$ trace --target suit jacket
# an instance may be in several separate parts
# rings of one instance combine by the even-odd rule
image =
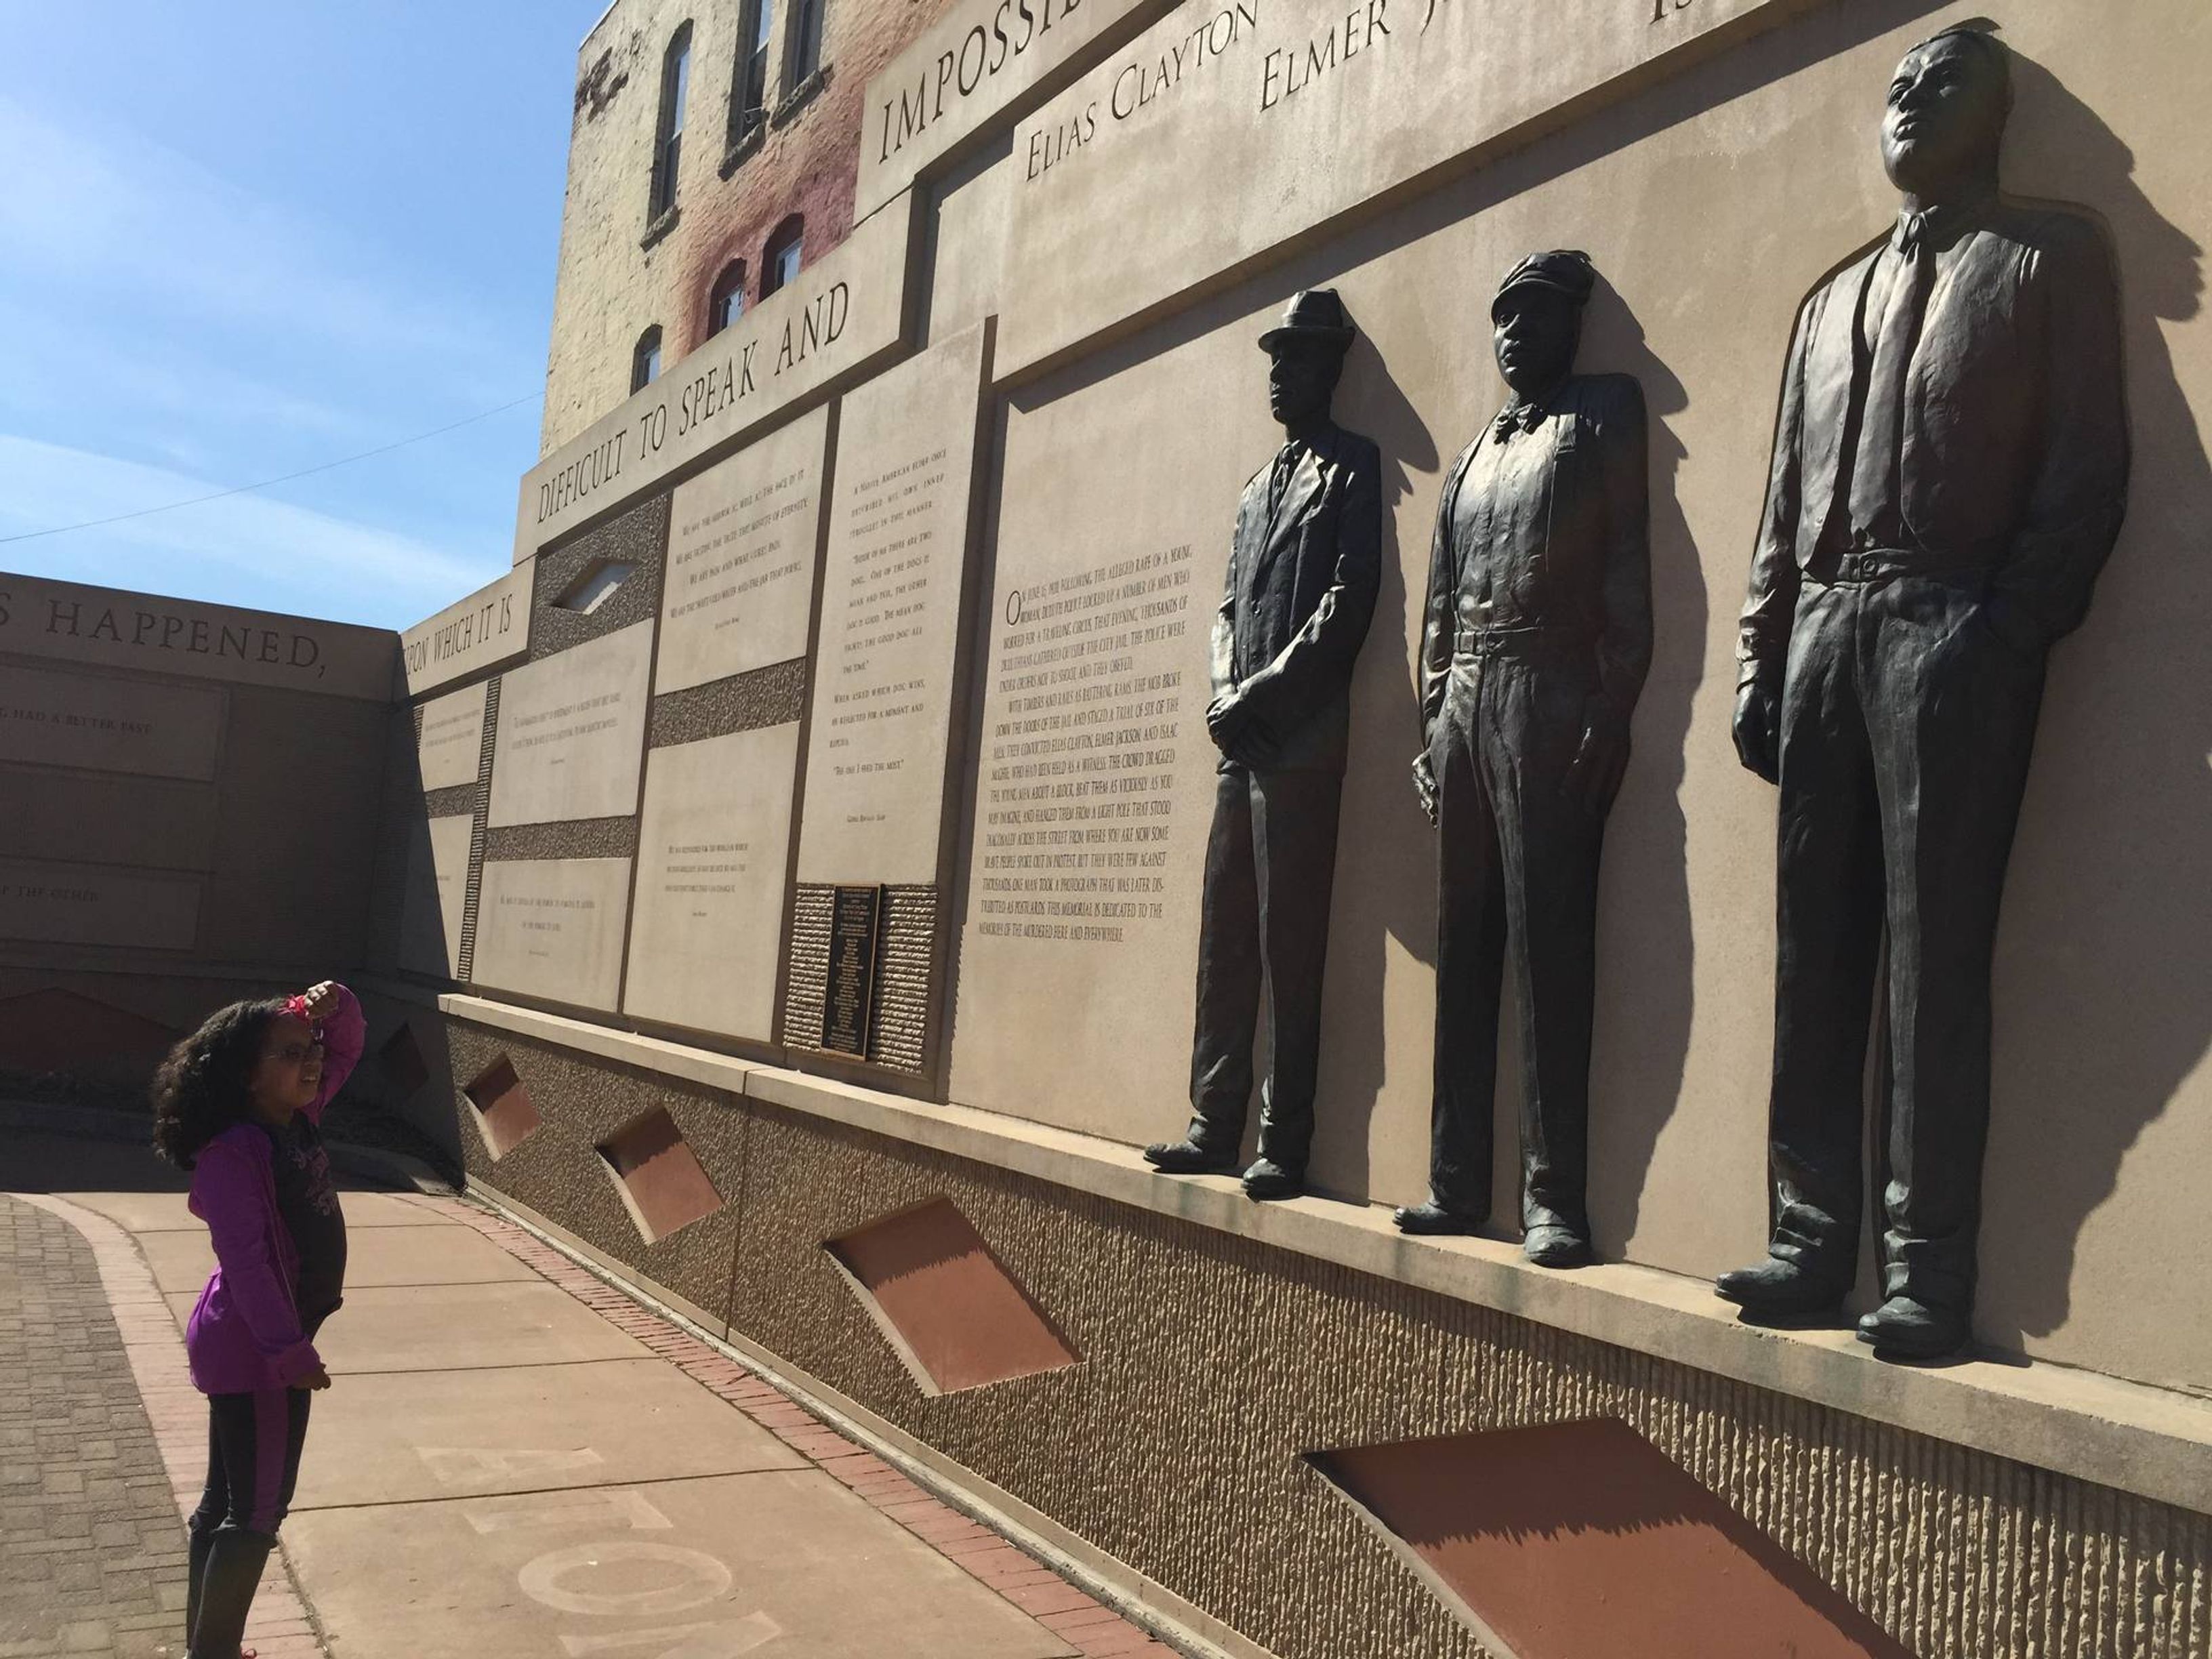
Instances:
[[[1640,383],[1629,375],[1572,375],[1544,401],[1540,425],[1510,441],[1546,447],[1544,511],[1528,521],[1537,527],[1523,546],[1492,550],[1498,558],[1542,574],[1543,597],[1559,610],[1534,619],[1547,627],[1580,629],[1588,638],[1593,684],[1625,726],[1640,693],[1652,653],[1649,532],[1648,421]],[[1466,472],[1483,445],[1497,441],[1487,422],[1446,474],[1433,533],[1419,664],[1424,747],[1443,707],[1455,649],[1462,569],[1454,526]]]
[[[1380,579],[1380,449],[1370,439],[1331,426],[1315,438],[1291,475],[1274,514],[1267,512],[1272,460],[1247,483],[1241,499],[1224,592],[1212,629],[1212,684],[1215,697],[1237,690],[1278,746],[1267,769],[1343,772],[1349,740],[1349,677],[1373,615]]]
[[[2017,644],[2039,649],[2077,626],[2122,522],[2130,462],[2117,283],[2102,234],[2084,215],[1992,201],[1966,211],[1950,258],[1941,263],[1906,382],[1899,501],[1906,526],[1933,571],[1984,574],[1993,627]],[[1886,240],[1817,290],[1802,308],[1790,354],[1764,515],[1741,627],[1739,659],[1774,677],[1782,672],[1802,575],[1814,558],[1830,513],[1851,486],[1841,472],[1841,448],[1850,410],[1859,305]]]

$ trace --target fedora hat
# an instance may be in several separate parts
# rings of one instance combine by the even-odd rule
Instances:
[[[1261,349],[1271,352],[1285,344],[1302,343],[1331,346],[1340,351],[1347,349],[1356,332],[1338,293],[1334,289],[1316,289],[1298,292],[1287,305],[1281,324],[1265,331],[1258,337]]]

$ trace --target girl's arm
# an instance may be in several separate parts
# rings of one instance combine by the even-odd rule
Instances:
[[[301,1330],[292,1295],[268,1249],[269,1215],[266,1179],[249,1155],[218,1138],[201,1151],[191,1182],[191,1207],[207,1222],[230,1304],[285,1386],[299,1386],[322,1370],[322,1361]]]
[[[322,1024],[325,1052],[320,1088],[316,1098],[305,1109],[310,1121],[319,1125],[325,1109],[356,1067],[364,1047],[365,1021],[358,1000],[351,991],[341,984],[329,982],[311,991],[306,999],[312,1017]]]

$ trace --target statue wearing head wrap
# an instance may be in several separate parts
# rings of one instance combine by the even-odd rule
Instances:
[[[1516,984],[1522,1069],[1522,1216],[1528,1258],[1546,1266],[1574,1265],[1590,1253],[1585,1193],[1589,1073],[1595,987],[1595,903],[1603,827],[1628,761],[1630,722],[1651,654],[1646,419],[1640,386],[1631,377],[1572,374],[1583,313],[1596,276],[1586,254],[1565,250],[1532,254],[1508,271],[1492,303],[1495,352],[1510,398],[1459,457],[1445,480],[1434,533],[1420,660],[1423,750],[1413,765],[1417,788],[1439,836],[1439,906],[1431,1200],[1395,1217],[1408,1233],[1474,1232],[1490,1212],[1498,1021],[1504,972],[1510,959]]]

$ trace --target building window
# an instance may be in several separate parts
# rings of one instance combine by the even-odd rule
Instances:
[[[761,295],[763,300],[794,280],[801,267],[803,225],[801,216],[793,215],[780,223],[769,238],[764,251]]]
[[[656,324],[646,329],[639,337],[634,349],[630,391],[634,393],[642,389],[659,377],[661,365],[662,329]]]
[[[744,261],[732,261],[726,264],[716,280],[710,293],[707,334],[711,337],[738,320],[744,313],[746,270]]]
[[[773,25],[773,0],[746,0],[740,16],[740,31],[732,96],[729,139],[733,145],[743,140],[763,120],[766,111],[769,39]]]
[[[665,54],[652,180],[650,217],[656,220],[675,206],[693,27],[688,21],[677,29]]]
[[[826,0],[795,0],[789,22],[787,53],[784,86],[787,94],[802,85],[821,68],[823,25]]]

